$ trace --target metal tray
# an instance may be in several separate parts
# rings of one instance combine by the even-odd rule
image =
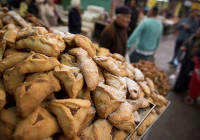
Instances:
[[[164,113],[168,108],[170,106],[171,102],[169,100],[168,103],[166,107],[162,113],[158,115],[156,115],[156,119],[153,124],[148,127],[145,132],[142,136],[138,136],[133,139],[135,140],[143,140],[147,134],[148,137],[148,133],[149,131],[152,127]],[[128,140],[128,139],[127,138],[127,140]]]
[[[129,140],[130,138],[135,132],[144,121],[147,117],[152,111],[156,106],[157,105],[155,105],[151,103],[150,102],[150,106],[147,108],[143,109],[139,109],[138,112],[141,119],[140,123],[138,124],[137,125],[134,131],[128,135],[126,139],[124,140]]]

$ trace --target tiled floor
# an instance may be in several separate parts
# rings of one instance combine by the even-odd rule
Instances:
[[[154,125],[150,131],[150,132],[147,139],[145,140],[200,140],[200,109],[195,106],[189,106],[183,103],[184,94],[178,94],[171,92],[167,95],[167,98],[171,101],[171,105],[168,109]],[[173,85],[175,74],[175,70],[169,67],[168,63],[173,53],[174,40],[175,38],[174,36],[170,36],[168,37],[164,37],[157,51],[156,56],[156,63],[158,67],[166,71],[169,76],[169,80]]]

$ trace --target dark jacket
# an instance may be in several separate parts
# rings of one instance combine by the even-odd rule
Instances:
[[[71,10],[70,8],[68,19],[69,32],[75,34],[80,34],[81,32],[81,18],[80,13],[76,8],[72,8]]]
[[[188,39],[183,45],[184,45],[186,49],[186,53],[185,57],[187,57],[187,59],[193,59],[194,56],[196,56],[200,57],[200,38],[199,38],[194,35]]]
[[[127,35],[127,30],[118,26],[116,22],[113,22],[113,23],[109,25],[105,28],[101,34],[100,42],[100,46],[105,48],[109,49],[111,53],[118,53],[124,56],[125,56],[126,52],[126,42],[128,38]]]
[[[139,13],[137,9],[136,8],[132,8],[131,19],[129,26],[128,32],[128,36],[130,36],[136,27],[137,25]]]

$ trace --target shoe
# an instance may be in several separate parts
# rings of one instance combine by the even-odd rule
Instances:
[[[184,98],[184,102],[189,105],[193,105],[195,101],[194,100],[191,96],[187,96]]]

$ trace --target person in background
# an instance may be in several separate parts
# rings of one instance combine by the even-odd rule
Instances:
[[[27,1],[22,1],[21,3],[20,1],[19,14],[23,17],[24,16],[28,9],[28,6]]]
[[[154,59],[154,54],[160,42],[162,35],[163,28],[162,23],[158,20],[156,19],[158,12],[158,8],[155,7],[149,11],[148,14],[148,18],[144,19],[137,27],[133,33],[132,33],[127,42],[127,47],[130,48],[134,45],[135,42],[137,42],[136,44],[136,48],[130,56],[131,63],[132,62],[137,62],[141,59],[149,61],[153,61]]]
[[[194,70],[194,64],[193,60],[194,56],[198,56],[200,59],[200,28],[198,28],[197,32],[189,38],[189,39],[185,41],[181,48],[181,51],[185,52],[185,55],[182,61],[181,62],[181,66],[180,71],[176,80],[175,84],[173,88],[173,91],[178,92],[183,92],[187,90],[189,86],[190,77],[190,73]]]
[[[45,24],[49,27],[53,26],[57,26],[58,24],[58,19],[62,17],[60,16],[58,11],[57,10],[53,1],[54,0],[46,0],[45,4],[41,7],[43,7],[43,9],[40,9],[40,14],[41,18]]]
[[[43,15],[42,15],[44,10],[45,6],[44,7],[45,0],[36,0],[36,4],[38,9],[38,17],[44,21],[46,19],[43,19]]]
[[[121,6],[121,7],[116,8],[115,13],[116,14],[116,18],[113,23],[112,23],[106,27],[104,29],[101,34],[100,41],[100,46],[105,48],[109,49],[111,53],[118,53],[124,56],[125,56],[126,52],[126,42],[128,38],[127,35],[127,31],[131,18],[131,10],[129,7],[125,6]]]
[[[68,19],[69,32],[75,34],[80,34],[81,32],[81,17],[80,4],[80,0],[71,0],[71,8],[69,12]]]
[[[180,21],[176,28],[179,32],[178,36],[176,40],[175,46],[174,53],[172,60],[171,59],[170,64],[174,66],[174,67],[178,66],[179,62],[179,57],[181,56],[180,49],[184,42],[185,41],[196,31],[198,27],[198,23],[196,19],[197,17],[197,12],[195,11],[191,11],[191,12],[188,17],[185,18]]]
[[[136,7],[137,3],[137,0],[129,0],[129,2],[128,0],[126,4],[128,4],[126,5],[130,7],[132,11],[131,16],[131,21],[129,25],[128,32],[128,36],[130,36],[132,32],[133,32],[137,25],[138,20],[139,12]]]

